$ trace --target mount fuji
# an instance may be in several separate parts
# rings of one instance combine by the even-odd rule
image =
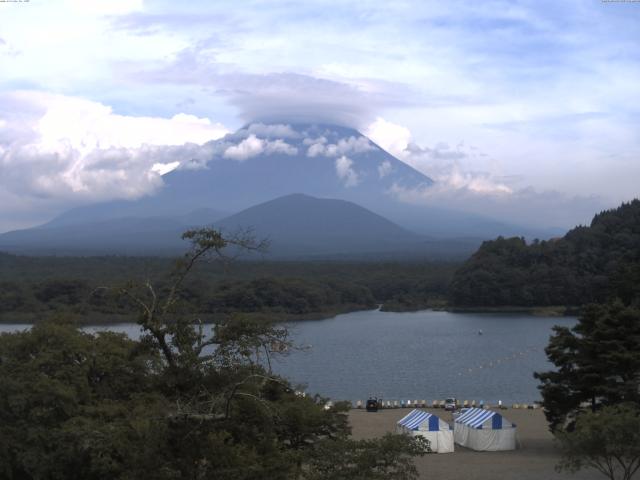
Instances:
[[[472,239],[470,251],[483,239],[503,235],[530,235],[524,229],[480,216],[430,207],[409,205],[393,196],[394,189],[417,190],[430,188],[434,183],[430,178],[394,157],[355,129],[333,125],[296,124],[292,125],[256,123],[248,125],[222,139],[202,145],[200,158],[181,159],[167,166],[169,171],[162,176],[162,186],[152,194],[133,200],[117,200],[75,208],[38,227],[0,235],[0,250],[24,253],[101,253],[172,252],[185,247],[178,240],[180,231],[192,226],[217,224],[228,225],[234,222],[225,218],[274,199],[300,193],[320,199],[338,199],[361,208],[353,219],[353,226],[365,225],[356,218],[381,216],[396,229],[396,237],[405,237],[398,243],[380,239],[379,248],[367,240],[367,250],[388,251],[405,247],[410,238],[415,243],[418,236],[428,239],[459,238]],[[350,230],[353,239],[362,238],[346,222],[340,235],[344,247],[335,250],[345,254],[357,252],[362,242],[348,241]],[[335,204],[327,211],[322,210],[330,204],[306,202],[310,219],[336,215]],[[264,227],[277,216],[277,208],[261,209],[263,217],[248,216]],[[289,242],[290,249],[300,255],[331,252],[302,244],[295,246]],[[285,233],[292,239],[299,238],[299,230],[309,228],[301,223],[289,222]],[[327,231],[326,235],[336,238],[335,232]],[[298,218],[304,218],[304,212],[297,211]]]

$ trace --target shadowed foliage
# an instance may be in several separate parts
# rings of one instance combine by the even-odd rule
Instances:
[[[588,467],[594,468],[611,480],[630,480],[640,468],[640,406],[632,404],[622,404],[605,408],[595,413],[591,412],[581,414],[578,418],[573,432],[563,432],[558,435],[563,454],[562,461],[558,466],[558,470],[564,470],[574,473]]]
[[[2,478],[26,480],[135,479],[197,479],[214,478],[223,480],[365,478],[417,479],[410,457],[424,453],[424,445],[408,437],[390,437],[368,441],[350,441],[345,402],[327,406],[327,399],[297,393],[287,380],[274,375],[269,368],[271,356],[285,354],[291,348],[286,329],[267,322],[236,316],[215,323],[209,333],[201,323],[178,313],[181,287],[194,266],[208,256],[223,257],[229,244],[244,248],[263,248],[250,237],[224,238],[214,231],[200,230],[185,233],[194,246],[181,260],[163,288],[158,289],[153,282],[129,283],[113,289],[138,307],[142,336],[138,342],[116,333],[87,334],[63,316],[34,325],[30,330],[0,336],[0,474]],[[334,469],[342,475],[336,478],[326,473],[318,459],[326,452],[334,452]]]
[[[620,302],[607,305],[592,305],[586,308],[578,323],[573,328],[557,327],[546,350],[548,358],[558,369],[534,375],[542,382],[540,388],[544,401],[545,413],[553,430],[571,429],[578,415],[587,408],[595,412],[603,406],[632,402],[640,406],[640,309],[627,307]]]
[[[450,300],[457,305],[484,306],[512,305],[516,306],[581,305],[594,302],[601,302],[618,297],[627,304],[640,297],[640,200],[634,200],[615,209],[603,212],[594,217],[589,227],[581,226],[573,229],[562,238],[546,241],[537,241],[527,244],[523,238],[500,238],[487,242],[457,271],[450,287]]]

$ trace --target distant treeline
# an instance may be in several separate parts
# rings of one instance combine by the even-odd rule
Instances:
[[[577,227],[559,239],[527,243],[523,238],[501,238],[485,242],[471,258],[463,264],[449,262],[383,262],[313,261],[304,262],[238,261],[230,265],[214,262],[199,266],[183,289],[179,314],[228,315],[236,312],[266,314],[273,318],[313,318],[354,310],[372,308],[377,304],[390,311],[414,310],[435,306],[466,307],[506,307],[580,306],[619,298],[626,304],[637,303],[640,298],[640,201],[634,201],[596,215],[590,225]],[[0,254],[0,321],[35,321],[62,311],[79,314],[84,322],[128,320],[137,309],[116,291],[127,281],[141,283],[149,281],[161,292],[175,262],[166,258],[120,257],[25,257]]]
[[[634,200],[615,209],[603,212],[594,217],[590,226],[582,226],[572,229],[564,238],[547,241],[535,241],[528,245],[523,238],[499,238],[493,241],[484,242],[480,248],[456,273],[449,290],[450,303],[463,306],[515,306],[582,305],[595,302],[604,302],[612,298],[618,298],[628,305],[640,298],[640,201]]]
[[[384,263],[314,262],[247,262],[239,261],[228,267],[216,262],[200,266],[183,289],[179,306],[180,313],[203,315],[226,315],[238,312],[278,315],[284,318],[308,318],[361,309],[373,308],[378,304],[384,304],[386,309],[403,310],[417,309],[444,302],[449,284],[458,263],[429,263],[415,264],[400,262]],[[74,313],[90,322],[122,320],[132,316],[136,310],[131,301],[117,292],[127,281],[142,283],[150,280],[159,292],[167,288],[165,282],[172,267],[172,261],[158,258],[114,257],[22,257],[0,254],[0,319],[4,321],[35,321],[60,312]]]

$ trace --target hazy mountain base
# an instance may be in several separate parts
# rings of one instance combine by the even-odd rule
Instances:
[[[442,260],[449,259],[462,260],[471,255],[483,241],[479,237],[437,238],[417,234],[403,228],[383,217],[352,202],[332,199],[322,199],[300,194],[292,194],[262,203],[225,218],[219,218],[216,212],[204,209],[177,217],[121,217],[72,223],[72,218],[31,229],[9,232],[0,236],[0,249],[13,253],[33,255],[84,256],[112,254],[119,255],[146,255],[169,256],[180,255],[188,245],[181,238],[182,231],[210,224],[229,235],[250,230],[255,237],[269,240],[269,250],[256,255],[244,252],[250,259],[289,260],[295,259],[318,260],[366,261],[419,259]]]
[[[640,297],[640,201],[636,200],[617,209],[596,215],[590,227],[577,227],[560,240],[527,243],[521,238],[503,239],[487,242],[459,269],[459,264],[442,262],[347,262],[331,261],[303,262],[240,262],[224,275],[216,266],[202,266],[185,286],[181,299],[181,314],[213,318],[239,312],[281,320],[325,317],[348,311],[370,309],[379,304],[387,311],[405,311],[426,308],[447,308],[457,311],[517,312],[539,314],[576,314],[576,308],[587,303],[617,297],[627,303]],[[52,258],[19,257],[0,253],[0,319],[6,322],[35,321],[63,311],[78,316],[81,322],[94,323],[131,320],[135,306],[118,296],[114,288],[125,279],[141,282],[149,280],[161,291],[172,263],[169,259],[124,257]]]

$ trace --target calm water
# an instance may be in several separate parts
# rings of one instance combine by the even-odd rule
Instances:
[[[531,402],[539,398],[536,381],[532,376],[534,371],[543,371],[550,368],[544,353],[553,325],[573,325],[576,319],[507,314],[459,314],[429,311],[398,313],[367,311],[346,314],[320,321],[294,322],[287,324],[296,343],[307,347],[300,351],[295,351],[274,363],[274,370],[296,383],[306,382],[308,393],[317,392],[334,399],[362,400],[371,394],[388,399],[440,399],[450,396],[465,399],[495,403],[499,399],[506,403]],[[139,326],[131,324],[108,327],[134,337],[139,336]],[[0,332],[21,329],[24,325],[0,325]],[[90,331],[103,330],[107,327],[88,327]]]

